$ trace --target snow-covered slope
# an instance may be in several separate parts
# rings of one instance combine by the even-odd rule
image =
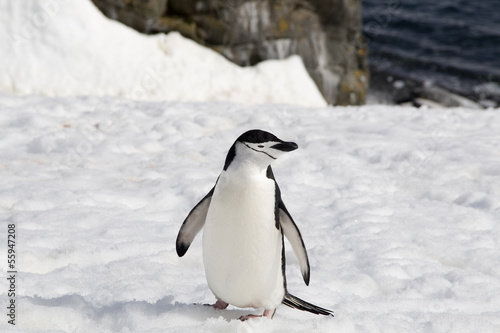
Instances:
[[[215,52],[183,37],[176,33],[165,35],[145,36],[117,22],[108,19],[88,0],[26,0],[20,1],[0,0],[0,91],[23,95],[32,94],[55,96],[77,96],[81,95],[120,96],[138,100],[229,101],[249,104],[270,103],[285,103],[312,106],[325,106],[326,102],[307,73],[301,59],[296,56],[281,61],[273,60],[264,62],[254,67],[240,68]]]
[[[0,298],[4,313],[0,325],[1,332],[396,332],[500,332],[500,131],[500,113],[496,110],[439,109],[433,110],[379,106],[328,108],[298,58],[264,62],[253,68],[238,68],[213,52],[175,34],[146,37],[102,16],[88,0],[15,1],[0,0],[0,92],[0,118],[0,251]],[[222,312],[200,305],[214,301],[204,277],[199,236],[182,259],[175,254],[175,236],[188,211],[211,188],[220,171],[228,148],[239,134],[251,128],[261,128],[298,143],[300,149],[279,160],[274,168],[286,205],[301,229],[311,262],[311,286],[304,286],[293,251],[287,246],[289,290],[297,296],[336,311],[336,318],[319,317],[281,306],[273,320],[259,319],[239,323],[238,316],[261,310],[231,308]],[[8,290],[7,239],[10,224],[16,230],[16,327],[7,323]],[[248,103],[282,103],[318,106],[310,108],[280,104],[246,105],[221,101]],[[12,96],[34,94],[58,97]]]
[[[500,114],[497,109],[481,112],[459,109],[428,110],[394,107],[308,108],[274,105],[252,106],[224,103],[145,102],[111,98],[81,98],[15,97],[4,95],[0,97],[0,221],[4,221],[0,233],[0,297],[4,311],[7,303],[6,243],[7,223],[15,224],[17,233],[18,265],[17,327],[8,326],[5,314],[0,322],[1,332],[399,332],[499,332],[500,328],[500,133]],[[199,236],[183,259],[175,254],[175,236],[188,211],[210,189],[221,170],[227,149],[238,135],[250,128],[262,128],[299,144],[299,149],[279,160],[274,169],[284,200],[302,232],[311,262],[311,286],[305,287],[291,248],[287,246],[289,290],[298,296],[336,311],[336,318],[321,317],[280,306],[273,320],[259,319],[240,323],[236,318],[257,310],[232,308],[221,312],[199,305],[214,301],[205,281]]]

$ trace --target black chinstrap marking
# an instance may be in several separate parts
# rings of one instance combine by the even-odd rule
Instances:
[[[274,157],[267,153],[263,151],[259,151],[259,150],[253,148],[246,143],[244,143],[247,147],[257,152],[262,153],[270,157],[275,160],[278,158]]]

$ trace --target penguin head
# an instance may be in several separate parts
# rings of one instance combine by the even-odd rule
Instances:
[[[247,165],[252,164],[264,169],[283,154],[297,149],[298,145],[293,142],[287,142],[280,139],[271,133],[261,130],[256,129],[252,130],[249,130],[238,137],[230,149],[227,155],[224,167],[226,171],[233,162],[242,163]]]

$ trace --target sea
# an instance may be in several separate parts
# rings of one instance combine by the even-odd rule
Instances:
[[[430,86],[435,85],[492,107],[500,105],[500,0],[362,0],[363,22],[363,31],[369,50],[369,62],[372,75],[372,89],[390,89],[390,85],[383,84],[397,81]]]

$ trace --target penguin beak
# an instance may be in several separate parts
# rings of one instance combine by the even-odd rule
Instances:
[[[285,152],[289,152],[297,149],[298,147],[298,145],[296,143],[292,142],[282,142],[280,143],[279,143],[270,147],[271,148]]]

